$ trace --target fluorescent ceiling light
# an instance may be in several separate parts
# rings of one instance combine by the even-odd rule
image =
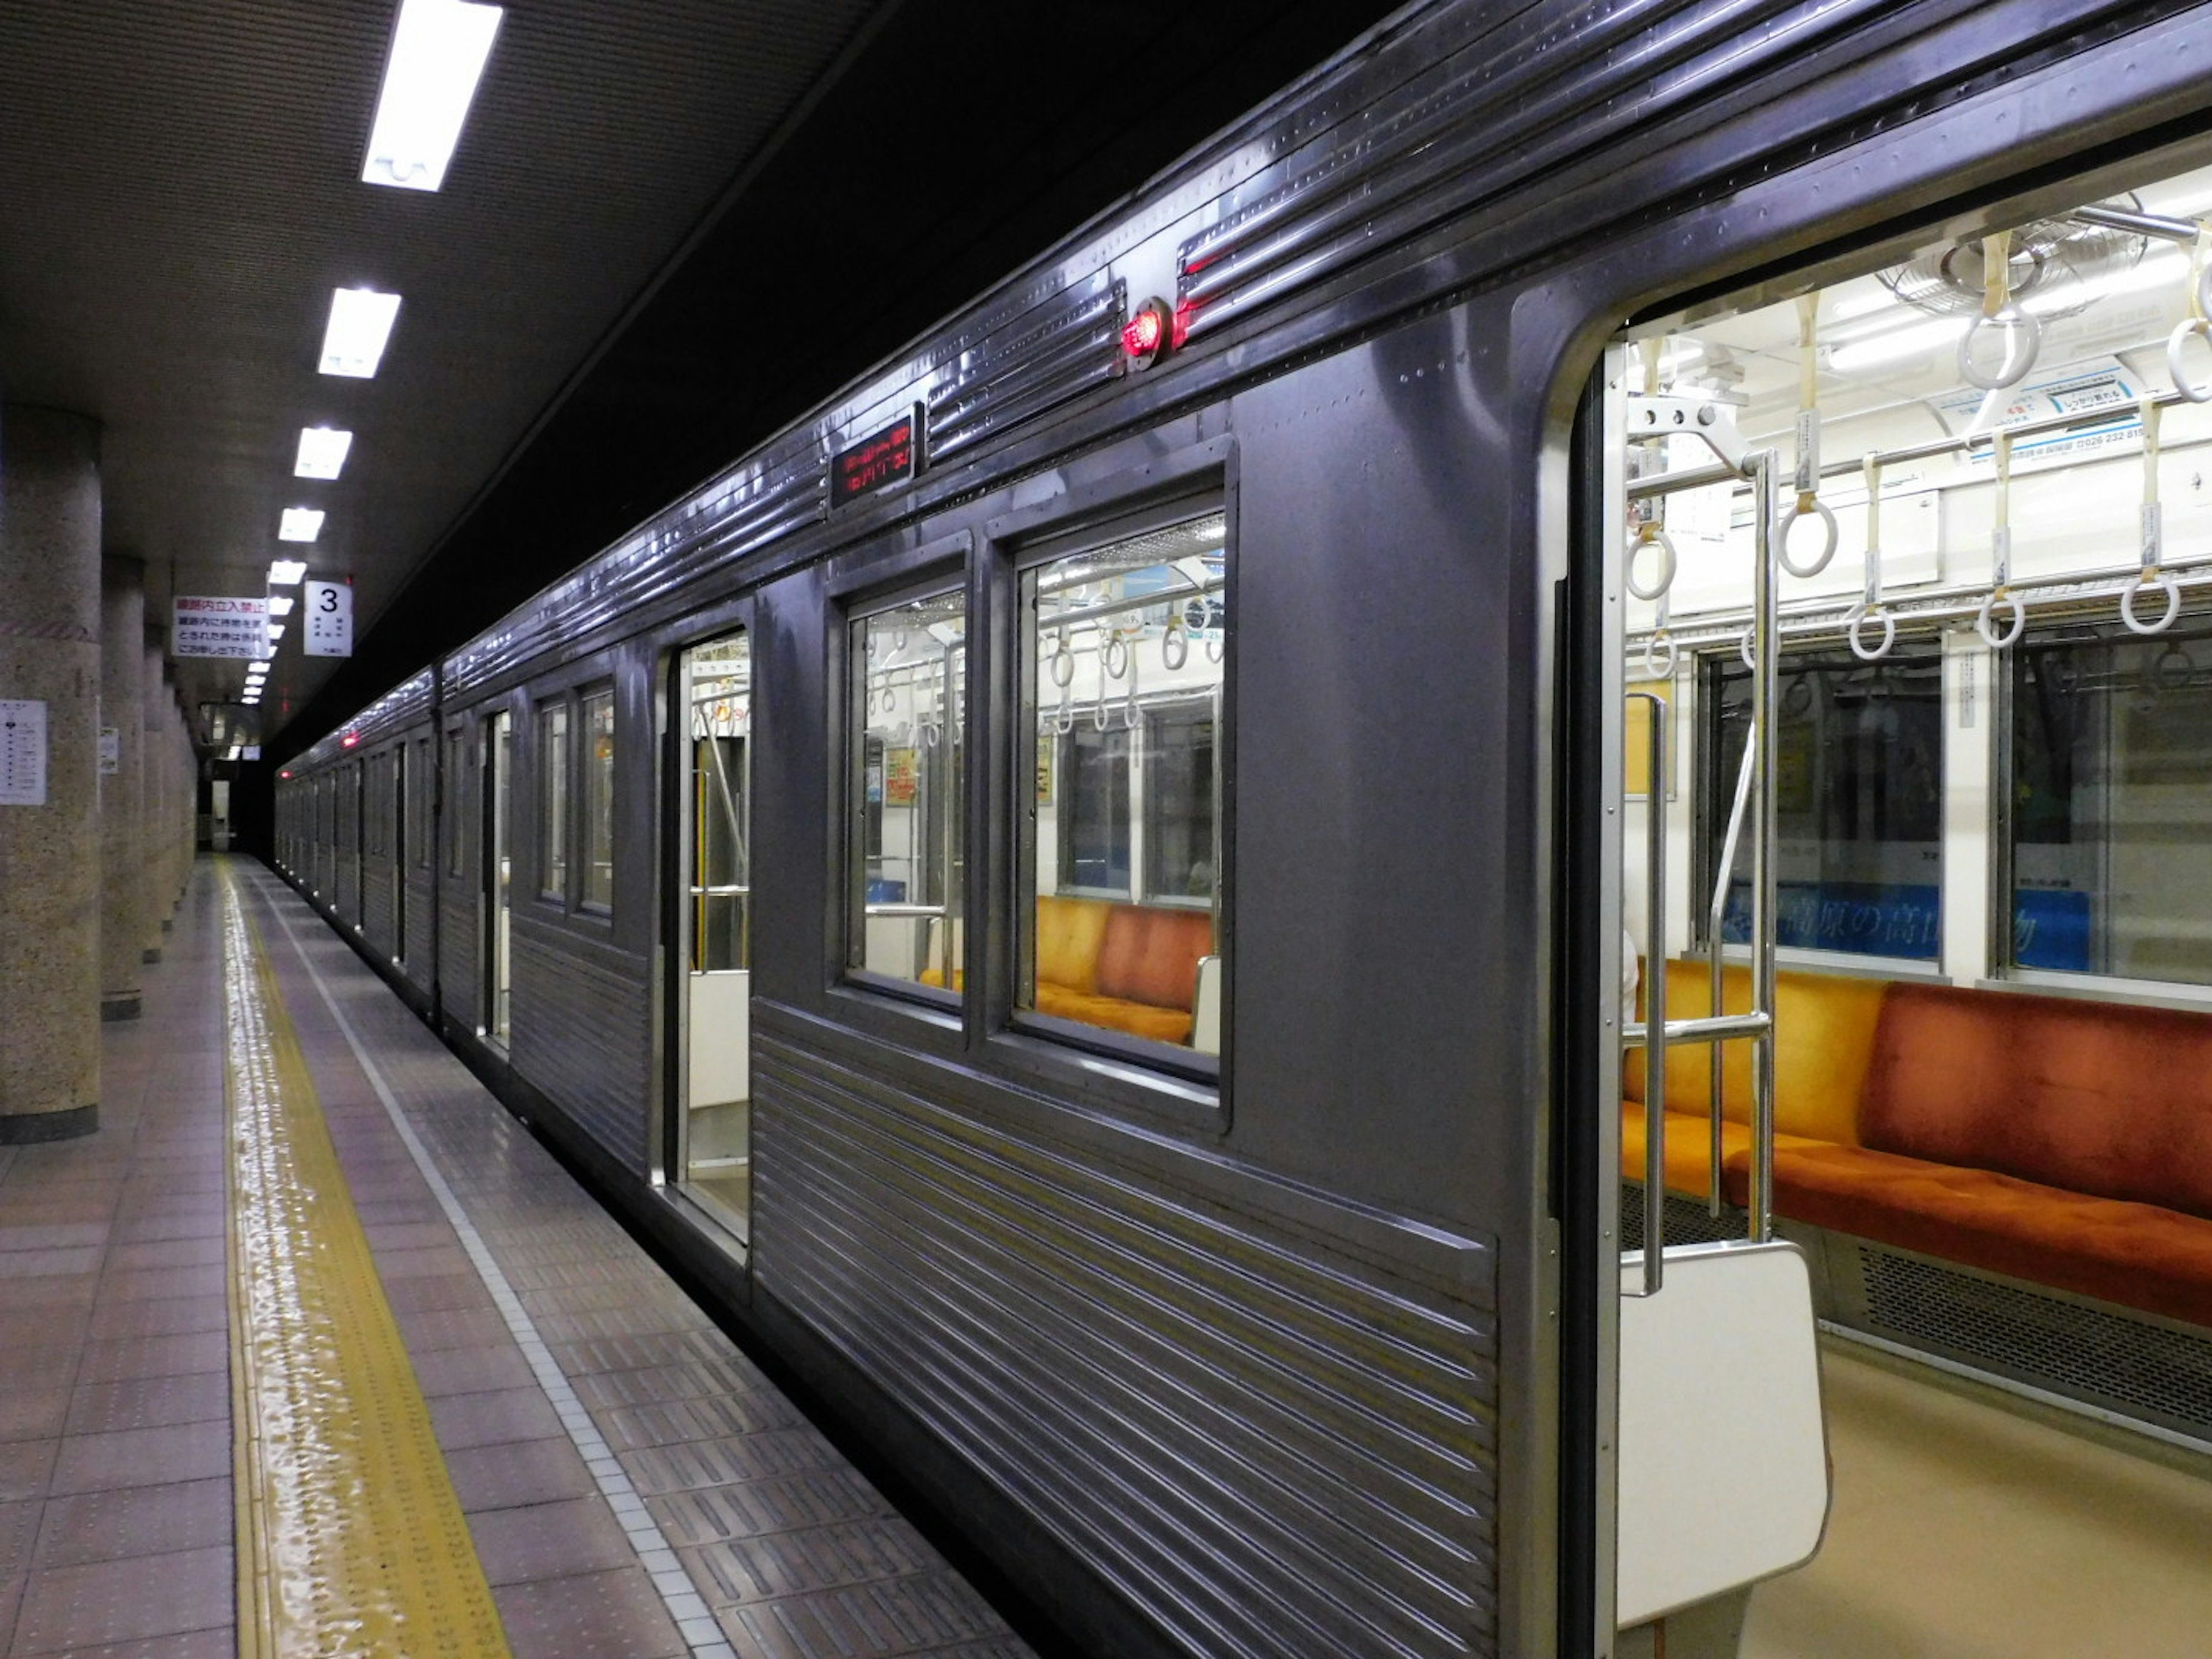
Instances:
[[[289,596],[271,595],[267,599],[269,615],[279,618],[289,616],[294,608],[295,601]]]
[[[1945,348],[1954,349],[1966,331],[1967,319],[1962,316],[1931,319],[1835,347],[1827,366],[1837,373],[1848,373],[1880,364],[1924,355]]]
[[[281,641],[286,630],[286,624],[271,623],[268,626],[268,637],[273,642]]]
[[[249,672],[265,674],[270,666],[270,661],[265,659],[252,662],[249,667]]]
[[[294,542],[312,542],[316,539],[326,514],[322,510],[295,507],[283,509],[280,521],[279,539]]]
[[[322,427],[304,428],[301,432],[295,466],[295,477],[328,480],[338,477],[347,458],[354,434],[349,430]]]
[[[304,580],[307,566],[306,562],[279,558],[272,562],[269,568],[267,580],[269,586],[296,586]]]
[[[395,320],[402,296],[362,289],[335,289],[319,368],[322,374],[354,378],[371,378],[375,374]]]
[[[501,7],[457,0],[403,0],[361,178],[368,183],[434,191],[441,187],[501,17]]]

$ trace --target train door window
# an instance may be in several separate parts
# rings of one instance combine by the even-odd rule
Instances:
[[[2010,968],[2212,986],[2212,843],[2202,829],[2212,817],[2212,616],[2185,615],[2161,634],[2141,638],[2109,623],[2065,623],[2033,628],[2011,648],[2008,676],[2010,788],[2006,792],[2012,923],[2003,939]]]
[[[404,965],[407,952],[407,875],[409,859],[410,745],[404,740],[394,745],[390,763],[392,798],[389,805],[392,843],[390,860],[393,919],[392,958]]]
[[[431,762],[432,739],[426,738],[417,739],[414,744],[410,800],[414,819],[410,836],[414,866],[426,871],[432,867],[434,854],[431,830],[434,821],[433,808],[433,769]]]
[[[1899,640],[1881,660],[1863,662],[1844,644],[1788,649],[1782,657],[1776,788],[1778,870],[1778,944],[1785,948],[1922,961],[1936,960],[1940,950],[1942,755],[1942,649],[1936,641]],[[1750,721],[1752,676],[1739,653],[1724,652],[1705,658],[1698,703],[1702,714],[1697,797],[1702,829],[1697,891],[1712,891],[1731,815]],[[1723,941],[1738,945],[1750,939],[1749,848],[1740,836],[1722,923]]]
[[[538,710],[538,854],[540,896],[566,904],[568,878],[569,709],[566,696],[541,704]]]
[[[750,1207],[750,757],[751,693],[749,639],[741,633],[691,648],[680,658],[678,703],[685,723],[686,775],[681,803],[684,983],[678,1052],[684,1056],[682,1082],[674,1127],[673,1164],[680,1182],[742,1243],[748,1237]]]
[[[511,1030],[512,808],[512,714],[501,709],[483,723],[480,794],[485,812],[484,906],[488,924],[484,930],[487,1023],[483,1034],[503,1046],[509,1041]]]
[[[586,691],[579,701],[584,754],[582,808],[584,839],[581,902],[583,908],[603,912],[612,908],[614,889],[615,695],[611,685]]]
[[[1016,982],[1017,1020],[1055,1035],[1158,1059],[1173,1053],[1204,1073],[1218,1053],[1225,951],[1218,844],[1225,803],[1217,738],[1225,653],[1225,522],[1219,510],[1196,512],[1120,538],[1066,538],[1033,550],[1023,556],[1021,706],[1038,757],[1034,791],[1023,817]]]
[[[448,729],[446,738],[445,799],[444,805],[445,833],[447,844],[447,874],[458,880],[465,875],[469,818],[466,810],[468,780],[471,771],[469,738],[465,726],[457,725]]]
[[[851,732],[847,750],[849,811],[848,967],[851,970],[918,987],[948,999],[961,988],[963,975],[964,787],[963,770],[967,620],[965,595],[954,588],[854,617],[849,626]]]

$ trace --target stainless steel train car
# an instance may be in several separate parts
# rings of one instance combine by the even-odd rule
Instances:
[[[1746,1589],[1811,1555],[1829,1516],[1815,1331],[2077,1409],[2184,1450],[2212,1439],[2212,608],[2206,604],[2212,12],[2078,0],[1770,0],[1515,5],[1438,0],[1409,8],[952,319],[292,761],[280,786],[277,860],[474,1067],[1103,1652],[1278,1656],[1735,1652]]]

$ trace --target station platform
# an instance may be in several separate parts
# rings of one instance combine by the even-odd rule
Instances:
[[[0,1653],[179,1659],[298,1653],[575,1659],[1016,1659],[1030,1652],[994,1610],[289,889],[257,864],[203,858],[137,1022],[106,1027],[100,1131],[81,1141],[0,1150]]]

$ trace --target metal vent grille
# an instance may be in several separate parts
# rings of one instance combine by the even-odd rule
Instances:
[[[1988,1364],[2006,1375],[2160,1422],[2203,1438],[2212,1438],[2212,1340],[1863,1245],[1859,1252],[1869,1318],[1884,1332]]]
[[[1665,1200],[1665,1239],[1668,1246],[1717,1242],[1747,1237],[1748,1221],[1747,1211],[1725,1203],[1719,1218],[1712,1218],[1703,1202],[1670,1194]],[[1620,1200],[1620,1230],[1623,1251],[1640,1250],[1644,1245],[1644,1190],[1640,1185],[1623,1182]]]

